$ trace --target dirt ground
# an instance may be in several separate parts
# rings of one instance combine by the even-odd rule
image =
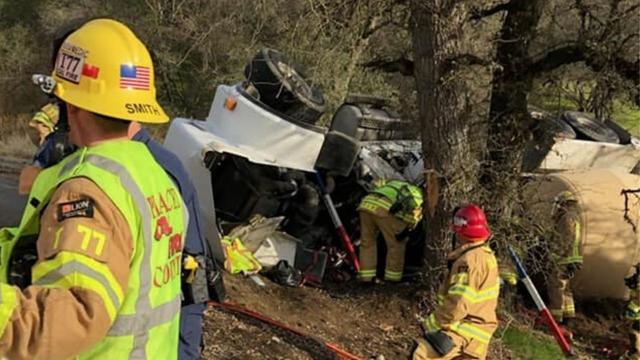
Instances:
[[[421,335],[416,316],[419,312],[418,304],[427,295],[416,283],[386,284],[367,286],[352,282],[321,289],[308,287],[294,288],[283,287],[263,278],[266,287],[257,286],[251,279],[230,275],[225,278],[229,301],[258,312],[326,342],[334,343],[345,350],[364,359],[375,358],[381,355],[386,359],[408,359],[414,346],[414,339]],[[317,344],[283,332],[246,317],[233,314],[221,309],[212,309],[207,312],[205,328],[205,349],[202,358],[211,359],[330,359],[334,357]],[[493,346],[491,359],[511,359],[497,341]]]

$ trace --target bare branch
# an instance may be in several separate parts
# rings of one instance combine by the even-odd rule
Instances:
[[[623,78],[632,82],[637,85],[640,84],[640,58],[635,61],[630,61],[624,58],[619,54],[614,55],[607,61],[608,57],[600,53],[595,50],[575,42],[571,42],[545,51],[530,58],[527,71],[530,76],[535,76],[540,73],[553,70],[561,66],[578,62],[584,61],[587,66],[597,72],[602,70],[607,65],[612,67],[615,72]]]
[[[444,59],[442,64],[441,73],[444,74],[455,70],[461,66],[468,66],[475,65],[484,66],[488,66],[492,64],[492,60],[485,59],[473,54],[465,53],[463,54],[459,54],[455,56]]]
[[[389,73],[399,73],[406,76],[414,76],[414,62],[406,57],[400,57],[396,59],[376,59],[359,65],[365,68],[370,68],[381,71]]]
[[[472,10],[472,14],[470,17],[471,20],[476,20],[476,21],[503,11],[508,11],[512,5],[511,1],[505,3],[501,3],[491,8],[487,9],[476,9],[478,8]]]

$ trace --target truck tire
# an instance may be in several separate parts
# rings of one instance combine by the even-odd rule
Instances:
[[[265,48],[259,51],[245,68],[245,77],[258,91],[262,102],[275,110],[288,116],[292,119],[304,123],[315,124],[326,108],[323,94],[319,88],[310,84],[305,78],[304,71],[300,66],[291,62],[281,53],[273,49]]]
[[[613,130],[604,124],[597,121],[587,113],[574,111],[566,111],[563,115],[563,117],[575,130],[579,138],[601,142],[613,143],[616,144],[620,143],[620,139],[614,130]]]
[[[542,124],[543,129],[548,133],[550,133],[554,136],[561,137],[567,139],[576,139],[577,135],[573,128],[565,121],[560,117],[549,116],[543,119]]]
[[[620,141],[620,144],[626,145],[631,143],[631,134],[617,123],[614,121],[610,119],[605,119],[604,124],[616,133]]]

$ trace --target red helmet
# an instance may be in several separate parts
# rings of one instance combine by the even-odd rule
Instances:
[[[485,241],[491,234],[484,211],[481,208],[474,204],[468,204],[457,210],[454,216],[452,226],[455,233],[471,241]]]

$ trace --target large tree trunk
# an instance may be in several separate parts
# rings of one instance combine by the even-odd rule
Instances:
[[[414,65],[422,143],[427,185],[427,193],[424,212],[426,224],[426,246],[427,278],[433,288],[438,284],[441,272],[444,268],[446,252],[451,248],[451,242],[447,234],[451,210],[463,201],[468,200],[469,180],[474,178],[473,169],[473,161],[468,140],[469,122],[466,116],[465,100],[462,95],[463,81],[455,77],[455,70],[442,73],[448,60],[458,55],[461,49],[460,32],[468,13],[465,3],[440,0],[414,0],[412,4],[412,38],[414,54]]]
[[[490,210],[497,222],[508,222],[511,217],[512,206],[517,195],[524,146],[531,133],[531,121],[527,112],[527,98],[532,86],[532,77],[527,70],[529,63],[529,46],[535,34],[538,23],[547,0],[512,0],[508,5],[508,12],[503,24],[498,41],[496,56],[497,65],[493,75],[487,143],[488,157],[483,167],[482,182],[491,200]]]

